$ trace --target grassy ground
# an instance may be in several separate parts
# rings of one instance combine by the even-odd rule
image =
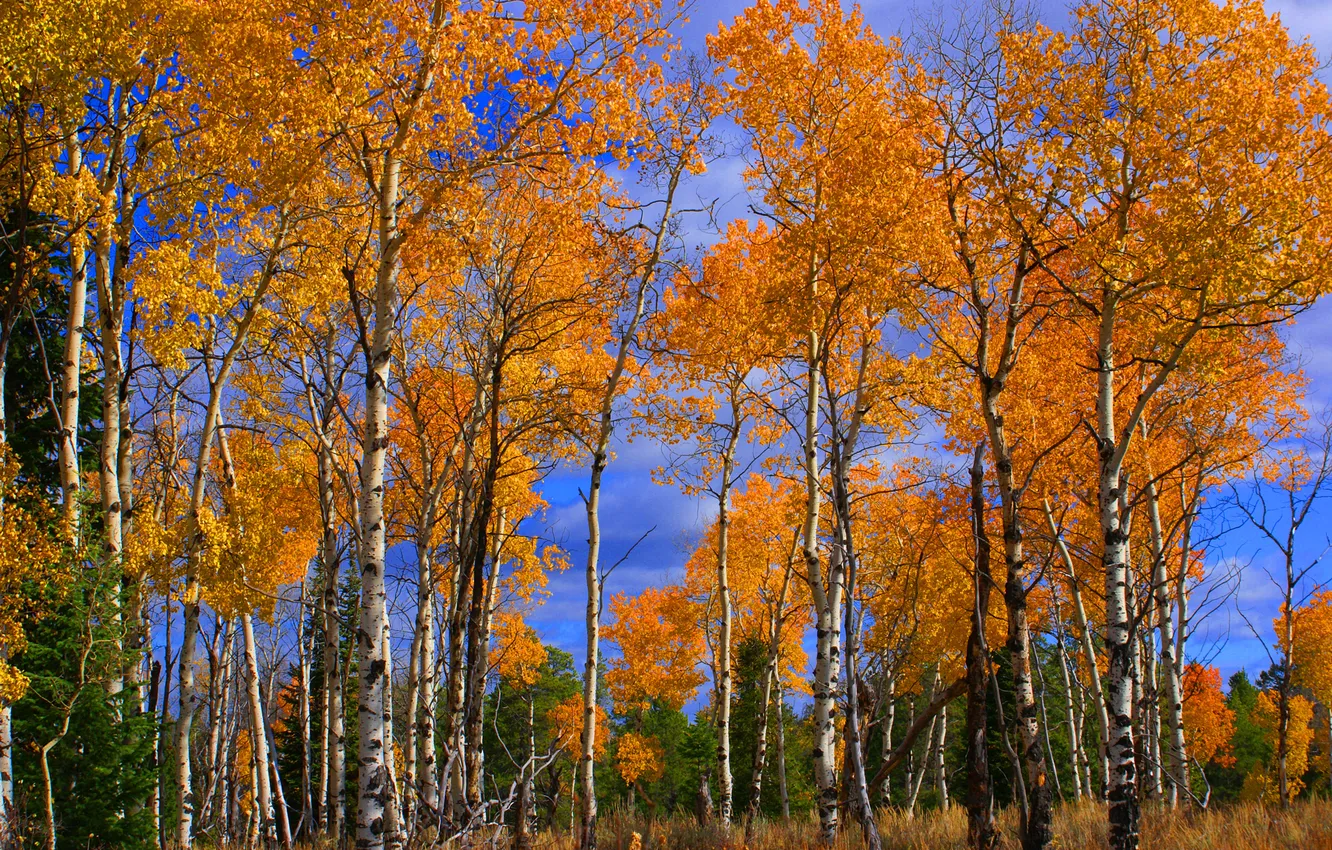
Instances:
[[[1177,812],[1151,805],[1143,811],[1142,850],[1332,850],[1332,800],[1301,801],[1289,810],[1246,803],[1204,812],[1183,807]],[[816,822],[804,819],[756,824],[747,841],[741,829],[723,830],[683,816],[652,820],[617,812],[600,818],[598,850],[818,850]],[[885,850],[966,850],[965,810],[956,806],[947,812],[930,811],[913,816],[898,811],[881,813],[879,823]],[[1059,806],[1055,812],[1055,850],[1102,850],[1107,846],[1105,809],[1094,803]],[[1000,850],[1019,850],[1016,819],[1011,811],[1000,814]],[[575,850],[576,845],[567,834],[538,836],[533,845],[534,850]],[[466,845],[467,850],[509,850],[511,837],[489,833]],[[834,850],[863,850],[864,845],[858,829],[843,830]],[[333,844],[302,845],[302,850],[334,850]],[[427,841],[406,850],[424,850],[445,846]]]
[[[1142,850],[1332,850],[1332,802],[1319,800],[1299,803],[1289,810],[1246,804],[1205,812],[1182,809],[1176,812],[1154,806],[1143,811]],[[733,848],[737,850],[800,850],[815,846],[815,823],[808,821],[757,824],[747,842],[738,830],[730,833],[683,818],[653,821],[614,813],[602,819],[599,846],[603,850],[695,850],[706,848]],[[913,817],[896,812],[882,814],[879,823],[886,850],[960,850],[966,847],[966,813],[958,806],[947,812],[928,812]],[[1062,850],[1097,850],[1106,846],[1106,815],[1100,806],[1092,803],[1059,807],[1055,816],[1056,847]],[[1017,850],[1016,822],[1009,812],[1000,817],[1001,848]],[[543,850],[571,850],[573,844],[564,836],[541,838],[535,845]],[[841,850],[857,850],[863,846],[858,830],[845,831],[837,846]]]

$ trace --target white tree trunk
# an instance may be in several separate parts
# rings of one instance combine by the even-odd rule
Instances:
[[[718,498],[717,590],[721,611],[721,620],[717,651],[717,714],[718,736],[717,764],[719,796],[717,814],[721,824],[729,824],[733,816],[733,788],[730,752],[730,727],[732,692],[731,646],[732,634],[732,603],[729,584],[728,557],[730,520],[729,499],[735,448],[739,436],[738,405],[733,403],[731,430],[722,459],[721,481]]]
[[[934,768],[936,790],[939,796],[941,810],[948,811],[950,804],[947,781],[947,770],[945,760],[945,753],[947,730],[947,707],[945,706],[939,713],[939,729],[938,742],[934,749]]]
[[[387,753],[392,744],[388,696],[389,649],[386,642],[388,620],[385,566],[386,545],[385,474],[389,420],[388,385],[400,240],[397,219],[399,160],[391,153],[385,155],[378,197],[380,258],[374,290],[374,321],[367,357],[365,383],[365,419],[362,455],[360,506],[361,540],[361,593],[357,647],[359,695],[358,722],[358,798],[356,836],[357,850],[380,850],[397,837],[390,836],[392,787]]]
[[[1110,726],[1108,708],[1102,686],[1098,657],[1095,648],[1092,634],[1070,552],[1058,530],[1048,500],[1043,505],[1048,526],[1065,567],[1069,582],[1070,592],[1074,606],[1075,622],[1079,630],[1084,659],[1088,669],[1093,699],[1098,714],[1100,743],[1099,750],[1102,783],[1101,794],[1103,799],[1108,795],[1110,784],[1109,750],[1107,737]]]
[[[1122,457],[1116,431],[1114,387],[1115,368],[1113,347],[1114,309],[1108,303],[1103,310],[1098,349],[1097,435],[1099,466],[1098,496],[1106,611],[1105,641],[1109,663],[1106,698],[1108,718],[1107,755],[1109,766],[1110,845],[1113,850],[1137,850],[1139,829],[1133,718],[1134,675],[1130,609],[1129,537],[1122,508]]]
[[[0,837],[7,837],[11,828],[11,823],[14,817],[12,746],[12,706],[7,703],[0,705]],[[0,661],[8,655],[0,647]],[[0,842],[0,845],[8,846],[6,842]]]
[[[809,331],[807,343],[807,351],[803,446],[803,467],[806,489],[806,509],[802,536],[805,565],[816,617],[816,659],[814,675],[814,748],[813,753],[820,841],[831,844],[835,840],[838,827],[838,772],[836,768],[836,708],[841,653],[839,612],[841,603],[840,562],[836,548],[830,561],[829,581],[825,583],[818,550],[819,523],[821,500],[820,466],[818,452],[819,433],[821,341],[817,332]]]
[[[84,237],[80,236],[71,241],[70,260],[71,268],[65,343],[60,373],[60,419],[59,464],[67,540],[74,540],[78,531],[79,515],[78,494],[79,486],[78,441],[79,395],[81,375],[81,360],[87,293],[87,253],[83,246]],[[68,165],[71,176],[82,171],[82,149],[75,131],[67,136]]]
[[[255,799],[258,809],[260,839],[267,845],[272,843],[276,837],[271,785],[268,771],[269,753],[266,721],[260,690],[258,659],[252,616],[248,612],[241,615],[244,646],[245,668],[245,683],[251,740],[252,756],[256,780]]]
[[[1177,807],[1181,788],[1187,793],[1187,766],[1182,723],[1182,686],[1178,666],[1175,662],[1175,642],[1170,581],[1166,564],[1165,542],[1159,508],[1157,489],[1154,482],[1149,482],[1146,489],[1153,554],[1153,588],[1160,642],[1161,661],[1160,672],[1164,680],[1166,721],[1169,734],[1167,770],[1170,781],[1166,790],[1168,803],[1172,809]]]

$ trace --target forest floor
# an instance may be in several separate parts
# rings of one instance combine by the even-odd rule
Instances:
[[[1332,800],[1317,799],[1299,802],[1289,809],[1250,803],[1216,807],[1208,811],[1182,808],[1174,812],[1162,806],[1149,805],[1142,811],[1141,850],[1332,850]],[[815,819],[757,823],[747,840],[740,826],[728,831],[683,815],[654,819],[614,811],[601,817],[598,833],[598,850],[807,850],[819,847]],[[901,811],[882,812],[878,821],[885,850],[966,850],[968,833],[964,808],[954,805],[948,812],[926,811],[913,817]],[[1061,805],[1055,809],[1055,850],[1103,850],[1107,845],[1106,809],[1093,802]],[[1015,812],[1010,810],[1000,813],[998,850],[1019,850]],[[576,850],[576,844],[567,833],[536,836],[532,850]],[[865,844],[858,828],[843,829],[833,850],[863,850]],[[509,837],[492,835],[468,848],[506,850],[513,845]],[[331,844],[300,845],[305,850],[334,850]],[[445,847],[428,842],[408,850]]]
[[[1204,811],[1181,808],[1174,812],[1156,805],[1144,808],[1141,850],[1332,850],[1332,800],[1300,801],[1289,810],[1255,804],[1241,804]],[[705,848],[733,848],[737,850],[801,850],[818,846],[815,820],[756,824],[747,842],[739,828],[729,833],[684,817],[652,820],[613,813],[602,819],[598,845],[601,850],[698,850]],[[965,850],[967,830],[964,808],[956,806],[945,812],[931,811],[912,816],[899,812],[884,812],[878,820],[885,850]],[[1055,847],[1059,850],[1099,850],[1107,846],[1105,809],[1098,804],[1086,803],[1060,806],[1055,813]],[[1001,850],[1016,850],[1019,846],[1015,813],[1005,811],[999,818]],[[843,830],[837,850],[859,850],[865,846],[858,829]],[[540,838],[534,845],[541,850],[571,850],[574,846],[567,836]]]

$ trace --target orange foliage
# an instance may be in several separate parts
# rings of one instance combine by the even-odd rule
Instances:
[[[1182,681],[1183,717],[1187,753],[1201,764],[1212,762],[1222,766],[1232,766],[1235,760],[1231,752],[1235,715],[1226,703],[1221,687],[1220,671],[1215,667],[1205,667],[1196,663],[1190,663],[1185,667]]]
[[[662,588],[646,588],[640,595],[631,598],[622,593],[612,597],[610,608],[614,620],[605,626],[604,639],[619,646],[620,656],[610,660],[606,678],[607,686],[618,709],[646,708],[654,700],[679,710],[692,697],[705,678],[698,668],[704,652],[703,634],[698,628],[698,606],[679,585]]]
[[[627,784],[632,785],[641,780],[650,783],[663,776],[665,755],[662,747],[655,737],[628,732],[619,737],[617,744],[616,761],[616,768]]]

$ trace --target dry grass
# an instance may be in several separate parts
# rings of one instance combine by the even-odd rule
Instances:
[[[1332,802],[1325,800],[1299,802],[1290,811],[1250,803],[1204,812],[1182,808],[1177,812],[1153,805],[1143,812],[1142,850],[1332,850]],[[816,847],[816,822],[806,819],[755,824],[747,841],[741,829],[725,830],[683,817],[651,820],[615,811],[601,818],[599,833],[600,850],[804,850]],[[966,846],[966,813],[955,805],[949,812],[924,812],[913,817],[900,811],[882,811],[879,822],[885,850],[964,850]],[[1094,803],[1059,806],[1054,814],[1057,850],[1101,850],[1106,847],[1106,821],[1104,808]],[[1000,815],[1001,850],[1018,850],[1016,817],[1010,810]],[[575,850],[575,843],[565,834],[540,836],[534,843],[534,850]],[[843,830],[834,850],[864,850],[858,829]],[[507,838],[488,835],[468,848],[509,848]],[[332,844],[305,845],[306,850],[335,850]],[[427,842],[408,850],[425,850],[444,846]]]
[[[1142,849],[1150,850],[1332,850],[1332,802],[1318,800],[1299,803],[1289,811],[1249,803],[1206,812],[1182,809],[1176,813],[1154,805],[1143,812]],[[682,817],[651,821],[617,812],[602,819],[599,846],[603,850],[631,850],[637,833],[641,850],[701,850],[705,848],[732,848],[736,850],[803,850],[814,846],[816,837],[814,821],[772,822],[755,825],[747,842],[740,830],[727,831]],[[886,850],[961,850],[966,847],[966,814],[959,806],[947,811],[911,815],[896,811],[882,813],[878,821]],[[1056,847],[1062,850],[1100,850],[1106,846],[1106,822],[1104,809],[1095,803],[1061,806],[1055,814]],[[1018,849],[1016,819],[1010,811],[1000,815],[1001,849]],[[857,830],[844,830],[836,850],[859,850],[864,846]],[[541,838],[535,845],[542,850],[573,850],[567,836]]]

